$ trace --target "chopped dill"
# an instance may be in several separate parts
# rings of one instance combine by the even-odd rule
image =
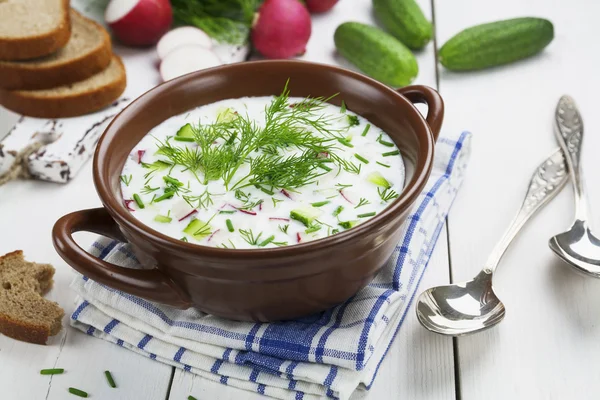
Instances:
[[[287,224],[282,226],[280,225],[278,226],[279,230],[284,233],[287,234],[288,232],[289,224]]]
[[[155,191],[161,189],[158,187],[153,187],[155,188],[148,186],[150,185],[146,185],[142,188],[141,193],[144,194],[149,194]]]
[[[210,205],[214,204],[213,200],[212,198],[213,194],[209,192],[207,187],[204,192],[197,196],[192,196],[184,195],[183,198],[192,208],[203,209],[207,209]]]
[[[358,205],[354,207],[356,209],[365,205],[371,204],[370,203],[367,199],[363,198],[360,198]]]
[[[398,197],[400,195],[394,191],[390,187],[384,189],[382,188],[378,188],[378,193],[382,200],[386,202],[388,202],[393,199]]]
[[[262,232],[257,235],[259,236],[254,236],[252,229],[247,230],[241,229],[239,229],[240,234],[245,241],[249,244],[255,246],[259,243],[260,237],[262,236]]]
[[[129,185],[132,179],[132,175],[130,174],[129,176],[123,175],[121,175],[120,179],[126,186],[130,186]]]
[[[350,127],[352,126],[356,126],[360,125],[360,122],[358,117],[354,115],[347,115],[348,122]]]
[[[282,202],[285,200],[276,199],[275,197],[270,198],[272,199],[273,205],[275,209],[277,205],[277,203]]]
[[[351,184],[337,184],[335,185],[338,189],[339,190],[351,187],[354,185]]]

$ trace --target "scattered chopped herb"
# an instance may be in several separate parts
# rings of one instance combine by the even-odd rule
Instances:
[[[181,187],[185,185],[180,181],[168,175],[162,177],[165,182],[174,186]]]
[[[331,232],[332,235],[340,232],[339,231],[338,229],[337,229],[333,229]]]
[[[345,146],[352,148],[354,147],[347,139],[343,138],[337,138],[338,142],[344,145]]]
[[[196,398],[190,395],[187,400],[198,400]]]
[[[309,227],[305,230],[305,233],[308,234],[313,233],[319,231],[322,227],[322,225],[316,224]]]
[[[399,197],[399,194],[393,190],[389,187],[387,188],[378,188],[378,193],[382,200],[386,202],[387,202],[395,198]]]
[[[289,224],[287,224],[282,227],[281,225],[278,226],[280,230],[281,232],[282,230],[282,232],[287,234],[288,232]]]
[[[269,195],[274,195],[274,192],[271,190],[265,188],[261,186],[258,186],[258,190],[259,189],[265,193]]]
[[[186,242],[188,242],[188,240],[185,236],[180,239],[180,240]]]
[[[145,185],[143,189],[141,191],[142,194],[149,194],[159,189],[159,187],[157,187],[153,188],[148,185]]]
[[[336,184],[336,186],[339,190],[351,187],[354,185],[350,184]]]
[[[383,145],[389,147],[393,147],[395,146],[394,143],[386,141],[382,139],[383,135],[384,134],[380,134],[378,138],[377,139],[378,142]]]
[[[289,245],[287,241],[283,242],[277,242],[273,241],[272,244],[273,244],[280,247],[283,246]]]
[[[145,207],[145,206],[139,195],[136,193],[134,194],[133,195],[133,199],[136,203],[140,209],[144,209]]]
[[[368,160],[359,154],[357,153],[354,154],[357,159],[366,164],[370,163],[369,162]]]
[[[129,176],[123,175],[121,175],[120,179],[126,186],[130,186],[129,185],[132,179],[132,175],[130,174]]]
[[[346,105],[344,101],[345,100],[342,100],[340,109],[340,113],[345,113],[346,111]]]
[[[356,216],[359,218],[364,218],[371,217],[376,215],[376,212],[371,212],[367,213],[359,214]]]
[[[52,369],[44,369],[40,371],[40,374],[43,375],[51,375],[62,374],[64,373],[64,369],[59,368],[56,368]]]
[[[321,163],[321,164],[318,165],[318,167],[328,172],[332,171],[332,168],[328,167],[328,166]]]
[[[80,397],[87,398],[89,394],[81,390],[74,388],[69,388],[68,391],[72,394]]]
[[[397,155],[398,155],[401,153],[397,150],[393,151],[387,152],[386,153],[382,153],[382,156],[385,157]]]
[[[221,210],[220,209],[219,214],[233,214],[237,211],[233,210]]]
[[[390,168],[390,165],[382,163],[378,161],[376,163],[386,168]]]
[[[249,244],[254,246],[258,244],[261,236],[262,232],[257,235],[259,236],[254,236],[252,229],[247,230],[241,229],[239,231],[243,239]]]
[[[164,200],[169,199],[173,197],[175,193],[172,191],[165,190],[165,192],[161,196],[154,198],[153,202],[159,202]]]
[[[234,232],[235,230],[233,226],[232,221],[229,219],[226,220],[226,225],[228,229],[229,232]]]
[[[333,215],[333,216],[337,217],[343,210],[344,208],[343,206],[339,206],[334,210]]]
[[[195,141],[193,137],[176,136],[173,138],[175,141],[184,142],[193,142]]]
[[[270,243],[276,238],[274,237],[276,236],[272,235],[266,239],[260,243],[259,242],[258,247],[264,247],[268,245]]]
[[[331,202],[329,201],[322,201],[318,202],[312,203],[310,204],[314,207],[321,207]]]
[[[274,209],[277,205],[277,203],[285,201],[283,200],[277,199],[273,197],[271,198],[273,203]]]
[[[366,136],[371,126],[371,124],[367,124],[364,129],[361,135],[362,137]]]
[[[370,204],[370,203],[367,199],[363,198],[360,198],[358,205],[354,207],[356,209],[362,206]]]
[[[116,385],[111,373],[109,372],[111,371],[105,371],[105,375],[108,383],[112,388],[116,388]]]
[[[348,122],[350,126],[358,126],[360,123],[359,119],[357,116],[353,115],[347,115]]]
[[[343,221],[338,223],[338,225],[345,229],[349,229],[357,225],[358,223],[358,221]]]
[[[192,208],[206,209],[214,203],[212,198],[213,194],[208,191],[207,187],[204,192],[197,196],[192,196],[184,195],[183,198]]]
[[[230,249],[228,248],[234,249],[236,248],[233,242],[229,239],[228,241],[231,247],[228,247],[225,243],[221,243],[219,246],[216,247],[221,247],[225,249]]]
[[[168,216],[160,215],[156,215],[154,219],[154,221],[162,223],[170,223],[172,220],[172,218]]]

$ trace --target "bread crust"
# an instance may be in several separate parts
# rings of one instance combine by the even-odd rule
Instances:
[[[0,38],[0,60],[6,61],[10,61],[31,59],[48,55],[56,51],[65,45],[68,41],[71,34],[70,13],[69,0],[62,0],[63,6],[63,15],[62,22],[57,26],[55,30],[42,34],[33,36],[18,38]]]
[[[0,62],[0,88],[8,90],[35,90],[46,89],[72,83],[86,79],[106,68],[110,64],[112,57],[112,49],[110,37],[104,28],[96,22],[83,16],[73,10],[71,11],[76,14],[101,32],[102,38],[102,43],[91,52],[65,62],[45,66],[33,65],[24,65],[8,62]]]
[[[118,63],[122,73],[119,79],[108,84],[98,89],[59,97],[39,97],[35,95],[35,91],[9,91],[0,89],[0,104],[5,107],[13,111],[24,115],[41,118],[63,118],[79,116],[99,110],[109,105],[120,97],[124,91],[126,86],[126,76],[125,69],[120,58],[116,56],[113,56]]]
[[[0,312],[0,333],[4,335],[18,340],[36,344],[46,344],[49,336],[57,334],[60,329],[62,317],[64,316],[64,310],[59,317],[57,317],[52,326],[48,329],[42,325],[32,324],[14,319],[7,315]],[[23,258],[23,253],[21,250],[17,250],[0,257],[0,263],[9,258]],[[58,304],[54,303],[59,307]]]

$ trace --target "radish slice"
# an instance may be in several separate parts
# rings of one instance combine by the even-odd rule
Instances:
[[[164,82],[192,72],[221,65],[221,62],[215,54],[210,50],[198,45],[187,45],[178,47],[169,53],[162,61],[160,67],[160,74]]]
[[[197,28],[189,26],[174,29],[166,33],[159,41],[157,45],[157,49],[158,57],[162,60],[172,51],[179,47],[189,45],[197,45],[211,50],[212,44],[212,39],[203,31]]]
[[[172,9],[169,0],[111,0],[106,9],[105,14],[105,21],[110,27],[121,42],[127,45],[138,46],[145,46],[155,44],[169,29],[173,20],[172,15]]]

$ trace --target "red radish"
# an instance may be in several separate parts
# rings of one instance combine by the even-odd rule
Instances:
[[[137,151],[138,159],[138,164],[141,164],[142,163],[142,159],[145,153],[145,150],[139,150]]]
[[[158,57],[162,60],[172,51],[180,46],[191,45],[196,45],[211,49],[212,45],[212,39],[203,31],[195,27],[189,26],[185,26],[174,29],[168,32],[161,38],[157,44],[157,51]]]
[[[342,189],[340,189],[339,192],[343,198],[351,204],[354,204],[344,193]]]
[[[128,200],[124,199],[124,203],[126,207],[129,211],[135,211],[135,209],[132,209],[129,205],[135,201],[133,200]]]
[[[275,217],[270,217],[269,220],[283,221],[288,222],[291,220],[287,218]]]
[[[290,199],[292,199],[291,195],[284,189],[280,189],[282,190],[280,192],[285,196]]]
[[[207,242],[211,242],[210,241],[215,235],[216,234],[221,230],[219,229],[218,229],[212,233],[207,240]]]
[[[181,218],[177,220],[180,222],[185,219],[192,215],[197,213],[197,211],[198,210],[194,209],[193,210]]]
[[[172,9],[169,0],[111,0],[106,9],[105,16],[105,20],[120,41],[127,45],[138,46],[146,46],[156,44],[159,39],[169,30],[173,19],[172,14]]]
[[[305,0],[306,6],[311,13],[320,13],[328,11],[334,7],[338,0]]]
[[[300,243],[302,239],[302,237],[300,233],[298,232],[296,236],[298,244],[299,243]]]
[[[268,58],[289,58],[304,53],[306,49],[306,45],[311,35],[311,24],[310,15],[304,5],[299,0],[266,0],[259,9],[258,16],[253,27],[251,36],[254,47],[264,56]]]
[[[177,48],[170,52],[162,61],[160,65],[160,73],[163,81],[167,81],[189,73],[204,69],[218,66],[222,64],[218,57],[210,50],[198,45],[185,45]]]

